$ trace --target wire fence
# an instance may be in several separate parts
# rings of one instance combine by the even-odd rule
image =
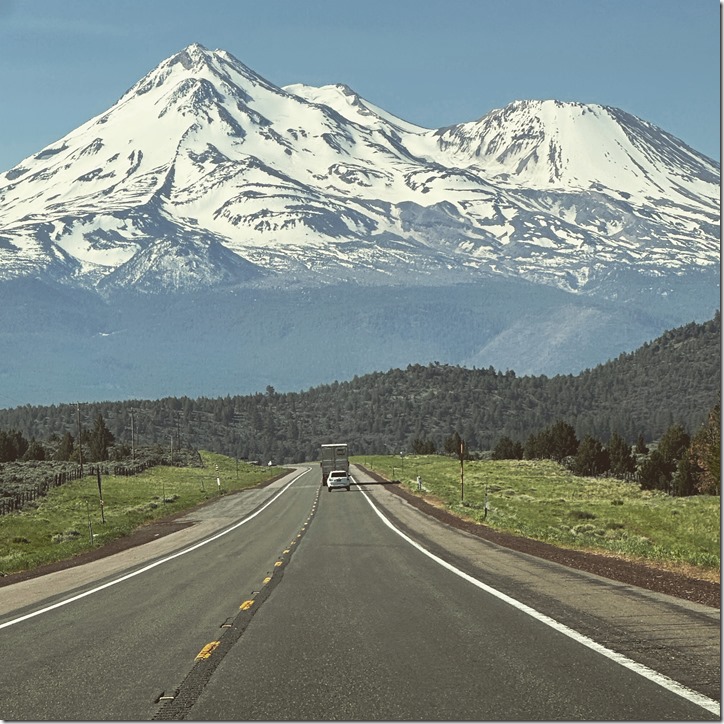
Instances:
[[[8,490],[0,491],[0,516],[21,510],[30,503],[48,494],[51,489],[81,478],[89,476],[97,476],[98,472],[105,476],[111,475],[128,477],[136,475],[155,465],[155,462],[142,462],[134,465],[112,464],[78,466],[74,468],[53,474],[42,481],[34,483],[28,482],[23,484],[22,489],[10,491]]]

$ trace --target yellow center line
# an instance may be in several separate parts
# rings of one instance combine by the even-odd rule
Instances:
[[[200,651],[195,660],[203,660],[208,659],[213,651],[219,646],[220,642],[218,641],[213,641],[208,644]]]
[[[248,610],[253,605],[254,601],[254,599],[248,599],[250,600],[245,600],[240,606],[241,611],[242,610]]]
[[[269,582],[271,581],[271,576],[267,576],[263,581],[263,585],[265,585]]]

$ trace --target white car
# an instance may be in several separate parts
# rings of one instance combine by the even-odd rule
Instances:
[[[335,488],[345,488],[349,492],[351,481],[347,472],[343,470],[334,470],[329,473],[326,483],[328,492]]]

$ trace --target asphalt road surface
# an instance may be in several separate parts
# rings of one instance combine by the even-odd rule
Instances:
[[[196,526],[98,562],[0,589],[0,718],[4,720],[131,720],[146,719],[243,720],[719,720],[720,659],[719,611],[615,583],[513,552],[439,524],[356,472],[353,490],[325,491],[317,466],[301,469],[266,488],[224,498],[190,515]]]

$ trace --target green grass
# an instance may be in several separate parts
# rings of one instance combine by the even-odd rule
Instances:
[[[713,580],[719,580],[720,556],[720,498],[711,496],[673,498],[660,491],[641,491],[638,485],[610,478],[604,479],[579,477],[553,461],[467,461],[464,465],[464,501],[461,505],[460,464],[458,460],[440,456],[360,456],[354,460],[390,479],[397,479],[410,490],[417,491],[416,477],[420,475],[425,494],[435,496],[450,511],[496,529],[547,542],[561,547],[607,553],[631,559],[647,561],[674,570],[682,570]],[[486,491],[488,498],[488,514],[484,510]]]
[[[43,564],[68,558],[128,534],[142,524],[187,510],[213,497],[251,487],[283,472],[283,468],[256,466],[239,462],[238,469],[234,459],[211,453],[201,452],[205,467],[174,467],[158,466],[132,477],[103,476],[102,483],[105,524],[102,520],[96,476],[91,476],[54,488],[34,505],[16,513],[0,516],[0,573],[4,574],[31,569]],[[222,487],[217,486],[217,475]],[[94,538],[91,545],[91,527]]]

